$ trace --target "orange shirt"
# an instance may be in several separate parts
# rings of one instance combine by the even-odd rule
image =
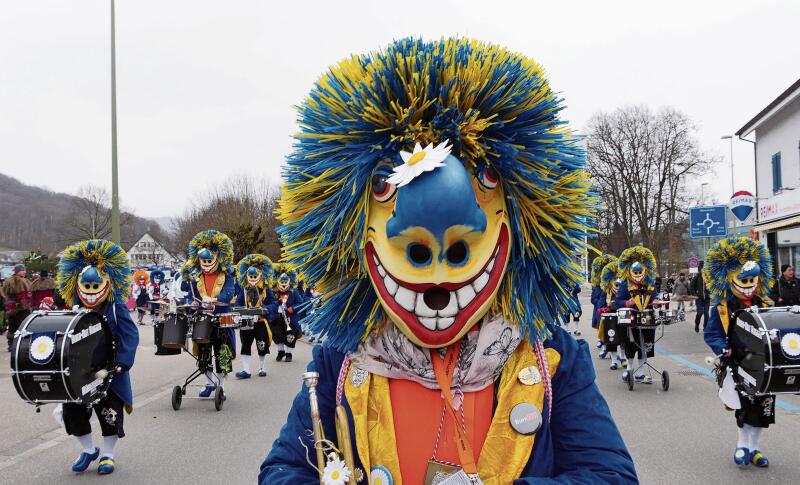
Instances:
[[[214,287],[216,283],[219,273],[208,274],[204,273],[202,274],[205,290],[207,294],[204,296],[212,297],[213,293]]]
[[[428,389],[412,381],[403,379],[390,379],[389,383],[394,424],[401,474],[404,483],[415,484],[423,483],[428,462],[432,455],[441,418],[443,401],[440,390]],[[487,435],[492,418],[494,384],[480,391],[464,394],[463,414],[468,438],[472,446],[476,464]],[[436,460],[454,463],[460,462],[454,436],[454,423],[449,414],[445,412],[443,429],[440,439]]]

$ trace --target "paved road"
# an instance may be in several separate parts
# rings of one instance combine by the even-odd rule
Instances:
[[[216,412],[211,401],[186,400],[178,413],[171,409],[170,389],[192,370],[194,362],[185,356],[162,357],[153,355],[151,328],[142,326],[141,346],[133,372],[137,411],[125,418],[128,435],[117,447],[117,472],[111,477],[99,477],[93,470],[78,476],[67,471],[78,450],[50,418],[50,406],[38,415],[18,398],[8,375],[8,354],[0,351],[0,437],[0,483],[29,484],[81,483],[158,484],[254,484],[259,465],[277,433],[301,381],[300,377],[310,356],[310,347],[299,343],[295,362],[283,365],[268,358],[269,377],[230,382],[227,387],[230,398],[221,412]],[[723,411],[704,361],[709,352],[689,323],[672,326],[658,345],[660,351],[652,363],[671,372],[671,390],[663,392],[658,384],[637,386],[631,393],[620,380],[620,372],[608,370],[609,361],[595,360],[600,385],[634,458],[643,484],[693,484],[798,483],[800,464],[797,447],[800,430],[800,399],[794,396],[781,399],[776,426],[766,431],[761,445],[774,464],[769,470],[738,470],[730,460],[737,435],[731,414]],[[593,348],[595,339],[589,324],[588,300],[584,302],[583,336]]]

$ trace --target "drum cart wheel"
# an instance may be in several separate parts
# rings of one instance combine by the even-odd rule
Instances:
[[[663,370],[661,374],[662,388],[665,392],[669,390],[670,381],[669,379],[669,375],[668,371],[664,370]]]
[[[222,386],[217,386],[214,397],[214,406],[217,411],[221,411],[223,407],[224,399],[224,392]]]
[[[628,385],[628,389],[629,391],[633,391],[634,389],[634,382],[635,380],[633,372],[630,372],[628,376],[627,385]]]
[[[182,403],[183,391],[182,386],[174,386],[172,393],[172,408],[177,412],[180,408]]]

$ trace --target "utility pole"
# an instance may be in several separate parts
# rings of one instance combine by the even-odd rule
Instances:
[[[112,216],[112,238],[115,243],[119,244],[121,239],[120,228],[120,217],[119,200],[118,177],[117,146],[117,130],[116,107],[116,71],[115,44],[115,0],[110,0],[111,16],[111,123],[112,163],[112,198],[111,202]]]

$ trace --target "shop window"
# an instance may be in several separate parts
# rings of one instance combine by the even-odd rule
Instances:
[[[777,193],[781,190],[782,186],[781,161],[781,154],[782,153],[778,152],[772,155],[772,169],[773,189],[773,193]]]

